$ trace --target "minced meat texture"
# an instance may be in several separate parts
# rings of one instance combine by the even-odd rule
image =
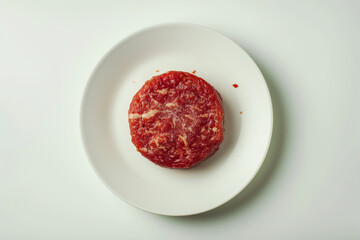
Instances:
[[[137,92],[133,98],[128,112],[130,131],[133,143],[141,154],[153,162],[163,167],[174,168],[189,168],[206,159],[218,150],[223,138],[224,110],[223,110],[221,97],[217,91],[208,83],[204,80],[190,73],[177,71],[171,71],[166,73],[156,76],[147,81],[141,89]]]

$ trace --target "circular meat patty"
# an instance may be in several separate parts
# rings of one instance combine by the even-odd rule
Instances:
[[[133,143],[141,154],[153,162],[163,167],[176,168],[189,168],[204,160],[217,151],[223,139],[224,110],[223,110],[221,97],[217,91],[208,83],[204,80],[190,73],[177,71],[171,71],[166,73],[153,77],[145,83],[143,87],[135,94],[129,108],[129,119],[130,131]]]

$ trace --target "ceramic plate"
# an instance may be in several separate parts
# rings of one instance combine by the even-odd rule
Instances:
[[[219,33],[198,25],[173,23],[146,28],[128,37],[115,46],[100,62],[92,74],[84,94],[81,117],[82,137],[91,163],[98,175],[112,192],[128,203],[143,210],[159,214],[176,216],[198,214],[212,209],[225,203],[245,188],[257,172],[262,164],[270,144],[273,120],[271,98],[265,81],[260,71],[254,62],[244,50],[231,40]],[[191,72],[196,69],[196,75],[208,81],[222,96],[225,113],[225,131],[224,140],[218,152],[208,159],[191,169],[182,170],[162,168],[142,157],[131,142],[128,120],[128,108],[133,96],[147,80],[154,76],[172,70]],[[234,89],[233,84],[239,84]]]

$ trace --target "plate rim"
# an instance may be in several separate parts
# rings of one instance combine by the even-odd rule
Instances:
[[[96,175],[107,188],[116,196],[128,204],[145,212],[166,216],[189,216],[204,213],[215,209],[223,205],[231,200],[243,191],[250,183],[258,173],[262,166],[266,158],[272,140],[274,119],[273,107],[271,95],[268,85],[260,69],[253,59],[240,45],[230,38],[223,34],[211,28],[199,24],[184,22],[169,22],[167,23],[163,23],[147,26],[134,31],[120,40],[105,52],[95,66],[87,80],[84,90],[83,90],[80,107],[80,124],[81,140],[83,148],[85,151],[86,157]],[[244,53],[255,66],[257,71],[261,77],[261,82],[265,85],[267,96],[267,101],[270,112],[270,126],[266,147],[264,150],[263,156],[257,167],[246,183],[240,188],[232,194],[226,197],[217,204],[210,208],[203,210],[180,214],[168,214],[160,212],[152,211],[143,208],[129,201],[123,196],[115,191],[104,179],[95,165],[90,155],[90,152],[87,145],[85,135],[85,110],[86,100],[89,94],[90,85],[101,66],[111,54],[112,52],[132,38],[154,29],[165,27],[178,27],[178,26],[198,28],[204,31],[207,31],[222,37],[223,39],[228,41],[235,46],[244,52]]]

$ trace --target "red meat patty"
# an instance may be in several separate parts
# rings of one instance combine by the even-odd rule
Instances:
[[[140,153],[154,163],[163,167],[174,168],[189,168],[204,160],[217,151],[223,139],[224,111],[222,105],[222,100],[219,94],[211,85],[201,78],[187,72],[171,71],[166,73],[153,77],[145,83],[143,87],[137,92],[133,98],[128,112],[130,131],[132,138],[132,142]]]

